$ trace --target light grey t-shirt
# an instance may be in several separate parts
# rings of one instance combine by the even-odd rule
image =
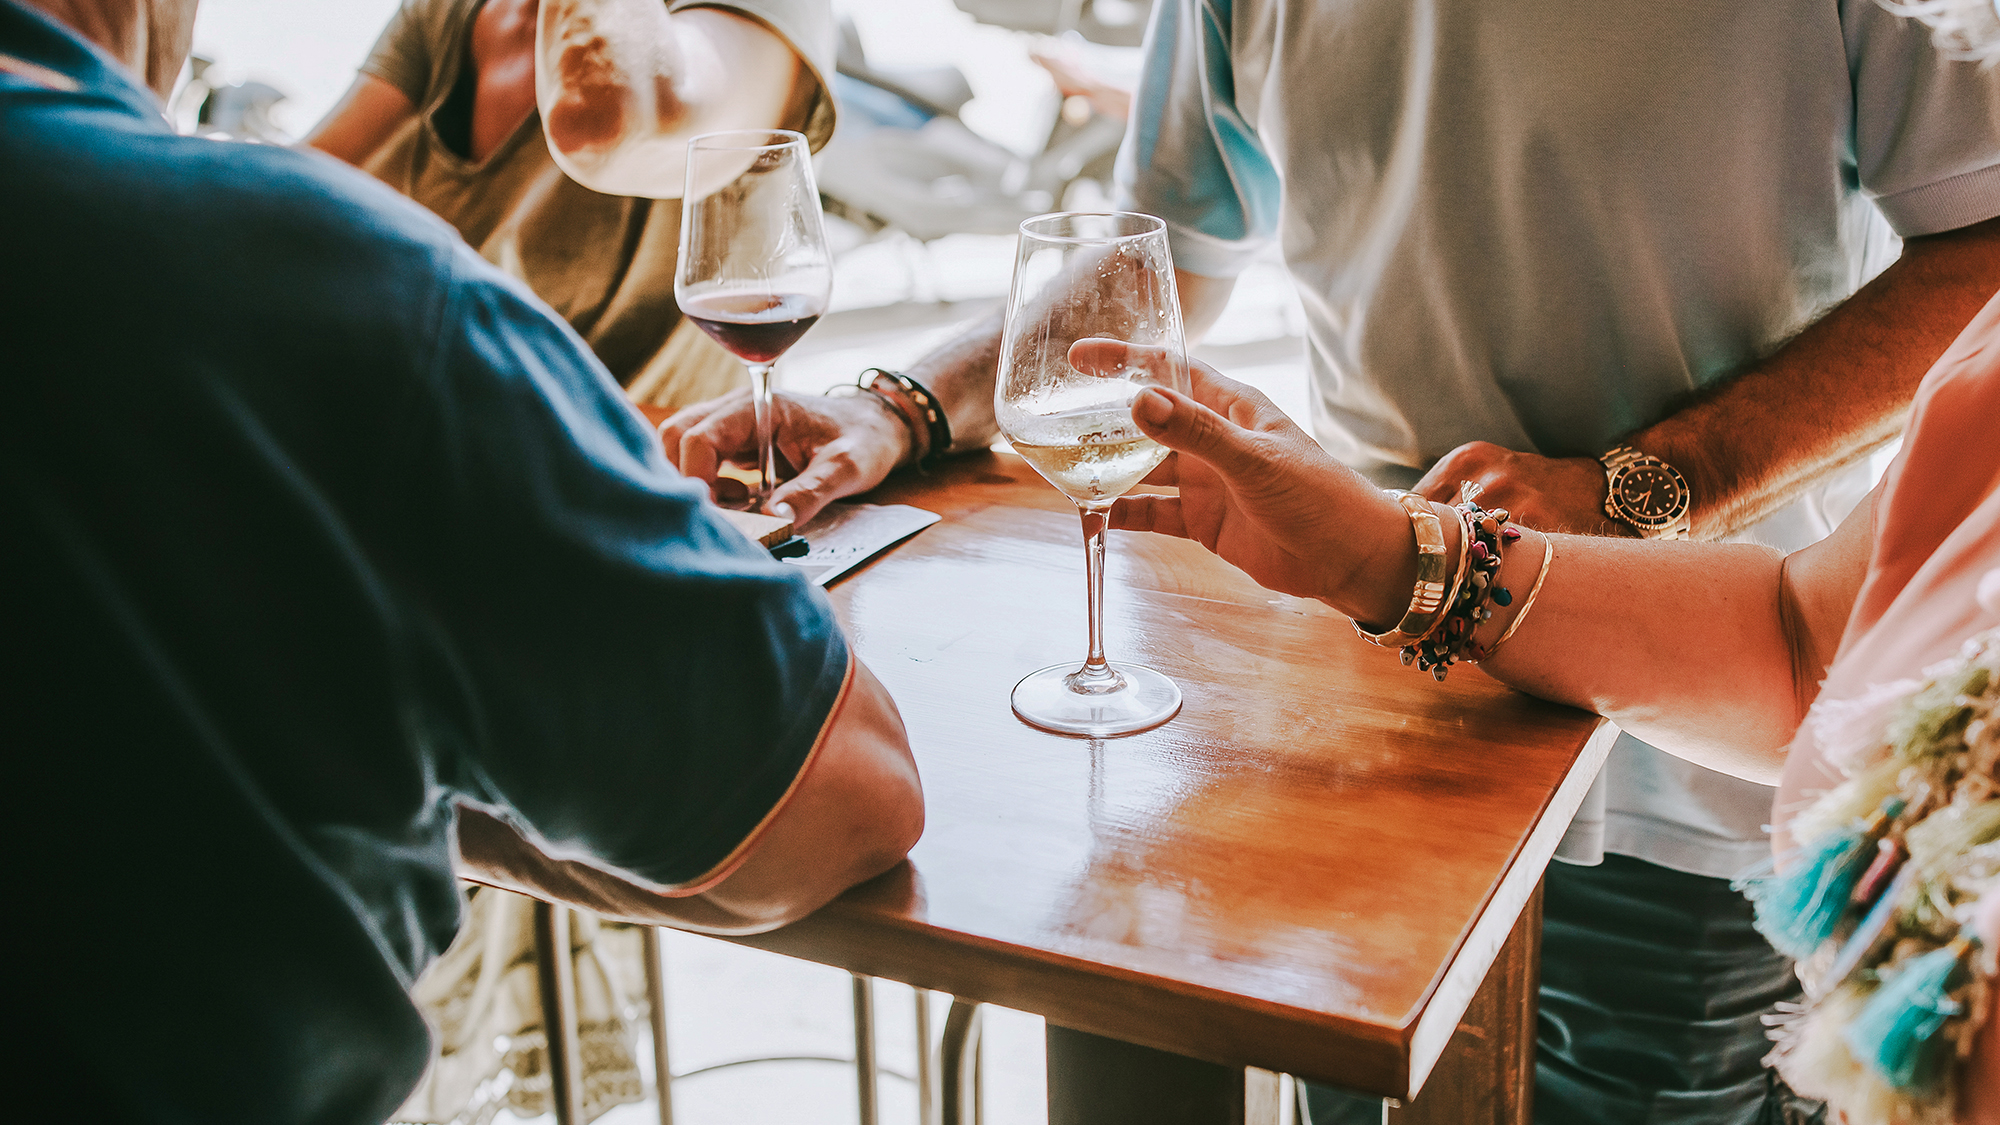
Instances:
[[[1672,411],[1688,392],[1746,368],[1838,303],[1895,258],[1897,237],[1941,232],[2000,215],[2000,73],[1941,58],[1923,28],[1863,0],[1678,0],[1674,3],[1561,4],[1536,0],[1159,0],[1118,178],[1126,205],[1167,219],[1177,266],[1207,276],[1232,276],[1273,242],[1281,249],[1307,310],[1314,430],[1331,453],[1387,483],[1407,483],[1439,456],[1472,439],[1552,455],[1594,455]],[[1762,851],[1771,790],[1693,767],[1625,738],[1607,773],[1607,837],[1614,850],[1704,874],[1729,874]],[[1792,511],[1759,537],[1792,549],[1825,529],[1811,511]]]

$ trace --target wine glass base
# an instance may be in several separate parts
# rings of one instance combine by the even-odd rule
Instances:
[[[1075,691],[1070,680],[1079,667],[1072,663],[1042,668],[1021,679],[1010,696],[1014,713],[1027,723],[1053,732],[1094,737],[1111,737],[1139,732],[1159,725],[1175,717],[1183,704],[1178,685],[1161,673],[1139,665],[1119,664],[1110,667],[1125,680],[1121,689],[1091,693]]]

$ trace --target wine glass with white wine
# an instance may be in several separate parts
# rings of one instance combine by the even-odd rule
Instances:
[[[1090,651],[1081,666],[1066,663],[1035,671],[1015,685],[1012,710],[1030,724],[1063,733],[1105,737],[1142,731],[1171,719],[1181,707],[1181,693],[1171,679],[1148,667],[1107,662],[1102,639],[1105,529],[1110,505],[1157,466],[1169,452],[1140,431],[1131,417],[1131,400],[1149,385],[1188,391],[1183,327],[1164,224],[1155,217],[1130,213],[1061,213],[1023,221],[1002,341],[994,402],[1000,428],[1018,453],[1078,506],[1082,519],[1086,556]]]

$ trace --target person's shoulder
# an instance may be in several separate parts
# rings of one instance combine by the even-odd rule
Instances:
[[[419,276],[445,271],[456,241],[448,225],[371,177],[319,154],[270,146],[181,136],[88,88],[55,103],[17,110],[0,101],[0,161],[10,172],[0,179],[0,211],[35,218],[22,237],[49,250],[90,248],[132,270],[164,269],[168,276],[211,269],[270,277],[273,284],[302,273],[355,277],[396,269]]]
[[[407,33],[416,36],[433,52],[441,52],[451,45],[460,30],[475,17],[485,0],[402,0],[397,18]]]
[[[230,215],[233,225],[247,221],[274,224],[278,231],[341,245],[347,250],[393,257],[414,257],[443,263],[459,242],[451,227],[433,213],[374,178],[331,157],[311,150],[176,138],[167,159],[192,190],[179,201],[185,206]]]
[[[482,0],[403,0],[360,69],[393,84],[419,105],[425,105],[442,92],[440,85],[450,71],[454,77],[459,66],[447,65],[454,55],[469,52],[469,36],[465,31],[482,6]]]

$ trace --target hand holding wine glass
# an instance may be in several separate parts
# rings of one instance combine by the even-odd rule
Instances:
[[[1323,601],[1364,621],[1389,621],[1400,615],[1408,599],[1417,564],[1408,517],[1387,494],[1330,455],[1260,391],[1222,376],[1203,363],[1192,362],[1188,394],[1156,390],[1136,398],[1132,414],[1143,431],[1175,452],[1145,481],[1178,488],[1178,495],[1132,495],[1119,498],[1110,515],[1113,528],[1167,534],[1195,540],[1271,590]],[[1083,341],[1071,353],[1078,366],[1162,362],[1139,349],[1111,341]]]
[[[1164,223],[1148,215],[1071,213],[1044,216],[1023,222],[1002,341],[995,395],[996,419],[1017,452],[1079,507],[1086,549],[1089,651],[1082,665],[1060,664],[1034,672],[1017,684],[1011,700],[1016,714],[1034,725],[1065,733],[1104,737],[1145,730],[1174,717],[1182,701],[1176,684],[1152,668],[1106,661],[1102,625],[1103,564],[1108,513],[1114,500],[1146,476],[1168,453],[1133,422],[1131,403],[1151,385],[1187,389],[1184,337]],[[1144,348],[1145,362],[1113,362],[1114,353],[1079,342],[1099,340]]]
[[[748,130],[702,135],[689,143],[675,293],[684,315],[745,363],[750,372],[761,480],[754,507],[765,508],[778,473],[773,439],[770,374],[772,366],[824,312],[831,290],[831,264],[806,139],[787,130]]]

